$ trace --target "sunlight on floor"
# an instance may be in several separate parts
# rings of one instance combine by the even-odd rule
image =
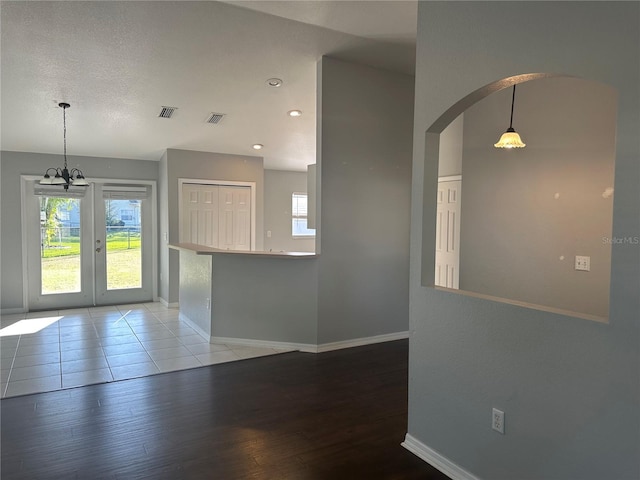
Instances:
[[[63,318],[62,316],[52,317],[34,318],[21,320],[0,330],[0,337],[22,335],[37,333],[38,332],[49,326]]]

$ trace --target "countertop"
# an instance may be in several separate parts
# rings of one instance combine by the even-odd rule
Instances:
[[[273,251],[244,251],[220,249],[206,246],[189,243],[176,243],[174,244],[169,244],[169,248],[179,250],[192,252],[198,255],[230,254],[235,255],[244,255],[281,258],[314,258],[318,256],[315,252],[295,252]]]

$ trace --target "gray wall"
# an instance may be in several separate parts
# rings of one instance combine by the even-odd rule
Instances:
[[[599,83],[566,77],[540,79],[518,85],[514,125],[528,146],[520,150],[495,149],[493,144],[507,124],[511,100],[511,89],[506,89],[489,96],[468,109],[464,116],[464,137],[460,263],[460,289],[608,318],[611,245],[602,239],[611,237],[613,196],[602,196],[606,189],[613,187],[613,179],[617,101],[615,89]],[[575,271],[574,264],[575,255],[591,256],[591,272]]]
[[[464,114],[461,114],[447,126],[440,136],[439,166],[438,175],[442,177],[462,174],[464,120]]]
[[[180,262],[179,281],[180,303],[180,315],[185,317],[199,327],[202,333],[210,337],[211,335],[211,314],[210,310],[212,294],[212,257],[208,255],[197,255],[192,252],[187,252],[179,251]]]
[[[315,345],[317,341],[317,258],[273,258],[232,254],[213,255],[213,298],[211,318],[212,322],[211,336],[308,344]]]
[[[639,389],[640,247],[630,243],[613,245],[609,321],[608,325],[421,287],[422,268],[432,276],[433,256],[437,170],[437,157],[431,153],[425,158],[425,132],[456,102],[496,80],[530,72],[555,72],[607,83],[617,89],[620,100],[617,125],[613,235],[619,239],[640,236],[639,160],[640,4],[635,2],[419,2],[412,200],[409,407],[408,434],[458,465],[483,479],[639,479],[638,453],[640,449]],[[491,407],[506,411],[506,434],[502,436],[490,429]],[[450,110],[442,126],[462,112]]]
[[[0,162],[1,184],[1,253],[0,258],[2,263],[0,304],[2,309],[22,309],[27,307],[23,302],[22,247],[23,249],[21,210],[21,188],[20,175],[43,175],[46,169],[53,166],[61,167],[65,159],[60,155],[2,151]],[[79,167],[90,182],[92,178],[105,178],[139,180],[158,180],[158,162],[150,161],[74,156],[68,156],[69,167]]]
[[[319,202],[322,246],[319,262],[318,343],[324,343],[404,331],[408,330],[408,268],[410,185],[410,172],[414,81],[413,77],[324,57],[320,62],[318,119],[320,135],[319,140]]]
[[[303,172],[296,172],[276,170],[264,170],[264,212],[265,216],[264,225],[264,251],[290,251],[311,252],[315,251],[315,238],[293,238],[292,233],[291,200],[293,192],[302,193],[307,193],[307,174]],[[271,238],[267,237],[267,231],[271,231]]]
[[[169,229],[160,231],[160,266],[159,270],[162,274],[160,285],[161,298],[170,303],[178,302],[179,282],[179,256],[177,251],[169,250],[163,239],[167,236],[170,244],[179,242],[178,179],[183,178],[211,180],[242,181],[256,182],[256,250],[263,250],[264,205],[263,201],[264,189],[263,158],[259,157],[168,149],[160,164],[160,183],[163,189],[166,182],[167,196],[159,199],[159,218],[167,223],[160,226]]]

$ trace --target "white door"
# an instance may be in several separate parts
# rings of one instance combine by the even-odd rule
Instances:
[[[38,310],[93,305],[93,268],[92,237],[93,187],[67,191],[58,186],[41,186],[32,180],[24,184],[25,191],[23,220],[26,224],[27,271],[29,310]]]
[[[460,200],[461,180],[439,181],[437,197],[436,236],[435,269],[435,285],[455,289],[459,289],[459,259],[460,237],[460,220],[461,204]]]
[[[182,222],[181,230],[182,234],[181,242],[208,246],[216,248],[218,245],[218,234],[219,236],[218,219],[219,212],[218,201],[218,186],[213,185],[183,184],[182,191],[182,210],[181,214]]]
[[[219,240],[219,248],[230,250],[250,250],[250,187],[228,186],[219,186],[219,215],[220,219]]]
[[[25,218],[27,230],[28,302],[29,310],[36,310],[149,301],[153,300],[153,249],[152,244],[153,218],[149,196],[150,186],[112,186],[94,182],[88,187],[65,190],[57,186],[41,186],[34,180],[25,183]]]
[[[185,243],[190,243],[228,250],[251,250],[251,187],[245,186],[183,183],[182,188],[182,197],[180,242]]]
[[[95,209],[94,216],[95,232],[94,241],[95,263],[95,301],[96,305],[149,301],[153,300],[153,257],[152,246],[153,224],[150,186],[95,183]]]

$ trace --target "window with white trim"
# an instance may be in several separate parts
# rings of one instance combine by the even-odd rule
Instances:
[[[308,197],[306,193],[298,193],[294,192],[292,195],[292,234],[293,238],[304,238],[315,237],[315,229],[311,229],[307,228],[308,202]]]

